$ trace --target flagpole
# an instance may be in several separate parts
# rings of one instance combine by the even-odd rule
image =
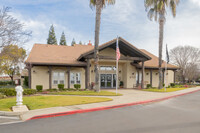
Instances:
[[[167,79],[166,80],[167,76],[167,68],[168,58],[168,54],[167,43],[166,46],[166,56],[165,69],[165,76],[164,74],[165,78],[165,90],[166,92]]]
[[[117,96],[118,83],[118,62],[117,58],[118,58],[116,53],[116,94]],[[117,42],[116,40],[117,46],[116,44],[116,49],[117,51],[118,41],[118,35],[117,38]]]
[[[166,87],[167,83],[166,85],[166,80],[167,74],[166,76],[167,72],[167,61],[166,59],[165,66],[165,90],[166,92]],[[166,58],[167,58],[167,57],[166,56]]]

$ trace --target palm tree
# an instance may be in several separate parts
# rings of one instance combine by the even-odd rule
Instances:
[[[98,49],[99,45],[99,36],[100,28],[101,16],[101,12],[103,8],[107,5],[111,5],[115,3],[115,0],[90,0],[90,7],[95,7],[96,9],[95,30],[95,45],[94,52],[95,68],[95,91],[100,92],[99,83],[99,79],[98,64],[99,59],[98,55],[99,53]]]
[[[173,17],[177,16],[176,15],[176,8],[179,2],[179,0],[145,0],[145,7],[147,11],[148,9],[148,15],[147,15],[150,20],[152,20],[154,17],[154,20],[159,22],[159,87],[157,88],[161,89],[163,87],[162,78],[162,52],[163,42],[164,26],[166,19],[165,17],[166,13],[166,8],[169,6],[172,12]]]

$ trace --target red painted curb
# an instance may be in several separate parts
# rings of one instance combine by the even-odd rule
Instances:
[[[105,110],[111,109],[124,107],[136,105],[149,103],[161,101],[176,97],[185,95],[197,92],[198,91],[200,91],[200,89],[197,90],[189,92],[176,95],[172,96],[170,96],[162,98],[150,100],[136,102],[123,104],[108,106],[94,108],[88,109],[84,109],[71,111],[56,113],[41,115],[35,116],[27,120],[27,121],[30,120],[45,118],[53,117],[62,116],[75,114],[79,113],[83,113],[96,111]]]

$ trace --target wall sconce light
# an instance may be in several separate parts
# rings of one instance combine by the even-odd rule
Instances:
[[[146,75],[149,75],[149,73],[146,73]]]
[[[34,71],[33,69],[33,73],[36,73],[35,69]]]
[[[131,74],[134,75],[134,73]]]
[[[121,73],[121,70],[119,70],[119,73]]]

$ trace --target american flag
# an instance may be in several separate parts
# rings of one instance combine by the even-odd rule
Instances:
[[[120,58],[120,51],[118,43],[119,42],[117,37],[116,48],[116,60],[118,61]]]

